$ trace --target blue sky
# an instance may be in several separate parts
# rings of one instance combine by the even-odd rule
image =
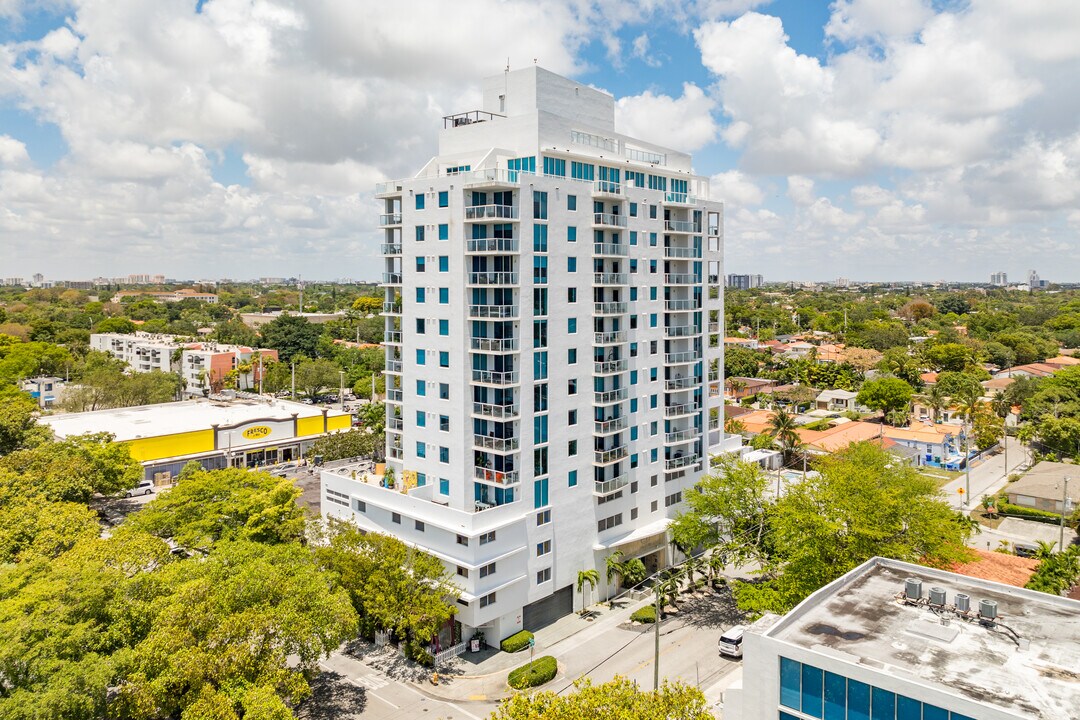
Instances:
[[[230,0],[89,3],[82,0],[0,1],[0,241],[5,277],[43,272],[54,279],[147,272],[186,277],[246,277],[302,273],[307,277],[372,277],[378,237],[370,188],[378,180],[412,174],[433,152],[439,116],[476,102],[480,77],[537,60],[539,64],[613,93],[619,128],[694,154],[696,171],[712,179],[712,195],[726,201],[726,270],[762,273],[769,279],[984,280],[1001,269],[1017,279],[1031,267],[1051,280],[1080,281],[1080,43],[1080,2],[968,0],[697,0],[681,5],[644,0],[483,0],[366,5],[342,1]]]

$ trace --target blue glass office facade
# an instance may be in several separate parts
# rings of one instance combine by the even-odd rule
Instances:
[[[932,705],[806,664],[780,657],[780,706],[803,713],[796,715],[780,710],[779,720],[802,720],[806,717],[824,720],[974,720],[973,718]]]

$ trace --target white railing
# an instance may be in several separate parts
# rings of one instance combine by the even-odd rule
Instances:
[[[520,411],[518,405],[500,405],[485,403],[473,402],[473,413],[479,415],[496,419],[503,419],[514,418],[518,416]]]
[[[461,642],[446,649],[434,654],[434,666],[437,667],[446,663],[450,660],[461,655],[466,651],[467,642]]]
[[[474,467],[474,478],[483,481],[500,485],[511,485],[519,482],[519,471],[500,471],[479,467]]]
[[[518,371],[502,372],[483,370],[472,370],[472,382],[494,385],[512,385],[519,383],[519,376]]]
[[[677,204],[696,205],[698,201],[696,197],[687,193],[669,192],[665,194],[665,202],[668,203]]]
[[[626,359],[600,362],[594,362],[594,373],[599,375],[617,373],[627,370],[628,364]]]
[[[598,243],[594,243],[594,249],[593,254],[597,256],[624,257],[628,255],[628,246],[621,244]]]
[[[400,303],[396,302],[383,302],[383,314],[401,314],[402,310]]]
[[[622,186],[620,182],[608,180],[600,180],[593,183],[593,192],[597,194],[609,194],[622,195]]]
[[[675,444],[693,440],[700,436],[700,432],[695,429],[686,430],[671,432],[665,434],[665,444]]]
[[[628,285],[628,273],[594,273],[594,284],[599,285]]]
[[[687,389],[695,387],[701,382],[700,378],[690,377],[684,377],[671,379],[665,381],[665,389],[670,391],[675,390]]]
[[[682,352],[666,353],[665,356],[665,364],[682,364],[695,362],[699,357],[696,353],[689,351]]]
[[[689,311],[698,309],[701,307],[700,302],[691,299],[678,299],[674,300],[665,300],[665,310],[674,312],[683,311]]]
[[[626,399],[628,395],[627,388],[620,388],[603,392],[594,392],[594,404],[608,404],[618,402]]]
[[[519,241],[515,238],[486,238],[484,239],[471,239],[467,241],[467,252],[472,253],[519,253]]]
[[[689,234],[701,232],[701,225],[688,221],[675,221],[667,220],[665,223],[665,231],[672,233],[678,233]]]
[[[387,360],[385,367],[385,372],[394,373],[402,373],[402,362],[400,361]]]
[[[402,244],[393,243],[391,244],[385,244],[381,245],[381,255],[398,255],[402,254]]]
[[[598,464],[606,464],[620,460],[625,458],[629,455],[627,446],[623,445],[609,450],[601,451],[594,451],[594,462]]]
[[[679,457],[665,460],[665,470],[671,470],[680,468],[695,464],[700,461],[700,456],[696,455],[688,455],[690,456]]]
[[[498,219],[513,220],[518,218],[518,208],[513,206],[497,204],[489,204],[485,205],[465,206],[465,220],[475,220]]]
[[[516,451],[519,447],[519,438],[499,438],[474,434],[474,446],[488,450],[499,452],[507,452]]]
[[[518,273],[514,272],[471,272],[468,277],[469,284],[476,285],[516,285],[518,282]]]
[[[474,350],[490,352],[516,352],[520,346],[517,338],[495,338],[473,337],[471,340],[471,349]]]
[[[700,330],[693,326],[665,326],[665,335],[668,337],[688,337],[701,334]]]
[[[602,315],[621,314],[626,314],[629,305],[625,302],[602,302],[600,303],[594,303],[594,314]]]
[[[384,331],[384,343],[400,344],[402,341],[402,337],[401,332],[395,331]]]
[[[594,333],[594,345],[601,345],[623,343],[627,341],[627,335],[625,331],[616,331],[612,332]]]
[[[670,417],[693,414],[699,410],[699,407],[691,403],[684,404],[665,406],[664,413],[665,417]]]
[[[665,247],[665,257],[678,259],[681,258],[700,258],[702,257],[700,249],[696,248],[674,247]]]
[[[402,273],[391,273],[383,273],[383,277],[382,284],[402,284]]]
[[[606,495],[616,491],[621,488],[626,486],[629,482],[628,476],[624,474],[605,481],[595,481],[594,493],[602,495]]]
[[[604,435],[620,431],[626,429],[627,425],[627,419],[624,415],[620,417],[611,419],[607,421],[595,421],[595,426],[594,433]]]
[[[608,213],[594,213],[594,217],[593,224],[618,227],[626,227],[627,223],[627,220],[625,216]]]
[[[388,389],[387,392],[386,397],[387,401],[401,403],[403,398],[402,390],[398,389]]]
[[[519,310],[517,305],[469,305],[469,316],[475,318],[494,318],[498,319],[518,317]]]
[[[377,183],[375,187],[375,194],[379,195],[402,192],[402,180],[393,180],[388,182]]]
[[[665,283],[669,285],[691,285],[700,284],[701,280],[700,275],[677,273],[675,274],[665,274]]]

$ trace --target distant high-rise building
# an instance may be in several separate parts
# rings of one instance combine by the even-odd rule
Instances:
[[[573,610],[579,570],[604,572],[606,559],[617,549],[654,571],[672,562],[667,526],[683,506],[684,495],[708,470],[710,412],[722,406],[722,378],[709,370],[724,363],[721,339],[707,332],[708,323],[723,321],[721,203],[708,200],[708,179],[694,174],[689,155],[616,133],[614,98],[585,84],[531,67],[488,78],[483,82],[483,109],[445,117],[437,155],[414,177],[380,184],[385,329],[387,464],[397,478],[394,489],[368,483],[347,468],[323,472],[324,515],[350,519],[362,528],[393,534],[440,557],[463,590],[455,615],[465,638],[481,627],[492,644],[523,628],[533,630]]]
[[[32,281],[35,286],[40,286],[44,281],[44,275],[41,273],[35,273],[32,277]]]
[[[990,277],[990,284],[999,287],[1008,286],[1007,273],[1001,270],[1000,272],[992,273]]]
[[[763,285],[763,276],[759,274],[727,274],[726,285],[729,288],[742,290],[758,288]]]
[[[1029,270],[1028,275],[1028,286],[1030,290],[1045,289],[1049,284],[1047,280],[1042,280],[1036,270]]]

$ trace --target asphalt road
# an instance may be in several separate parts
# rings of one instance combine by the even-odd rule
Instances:
[[[992,494],[1002,487],[1006,482],[1009,474],[1020,472],[1020,468],[1025,467],[1029,459],[1025,448],[1017,439],[1010,437],[1008,441],[1008,471],[1005,467],[1005,452],[998,452],[987,457],[979,465],[973,465],[970,472],[970,490],[965,476],[949,482],[943,486],[943,491],[952,506],[956,509],[972,509],[980,502],[983,495]],[[961,487],[966,491],[962,496],[958,491]]]

